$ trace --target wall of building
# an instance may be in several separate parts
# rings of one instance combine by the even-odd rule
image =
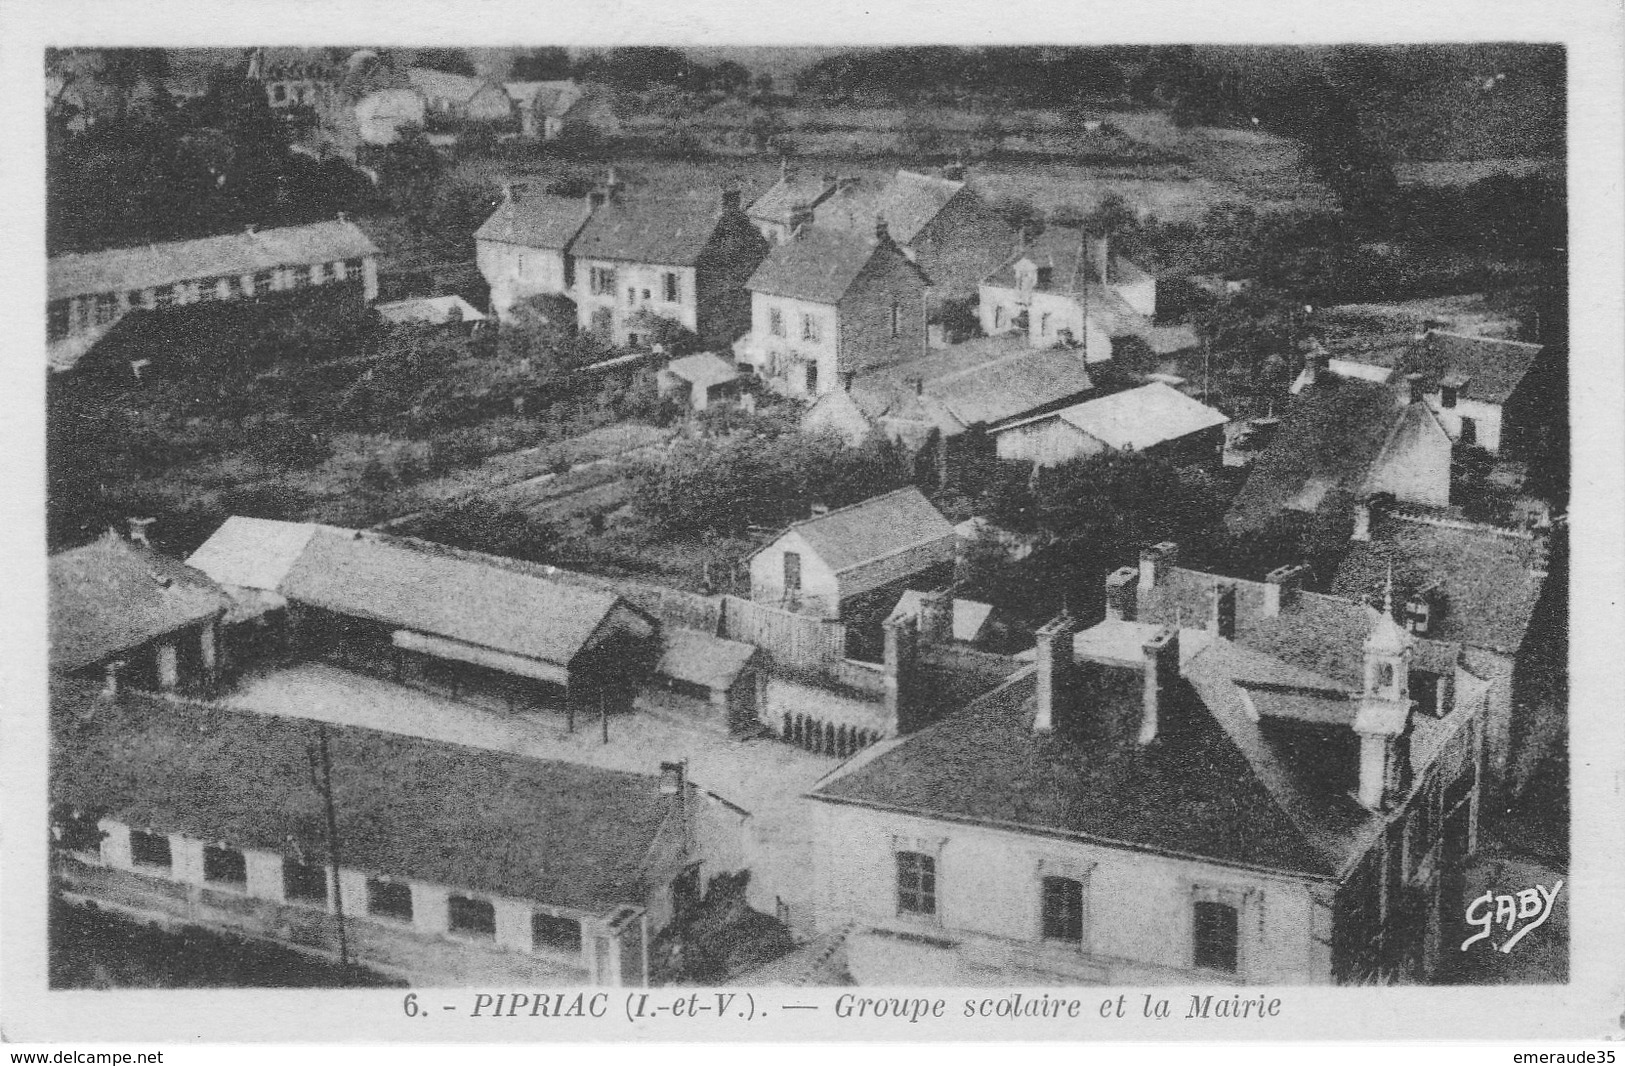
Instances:
[[[529,247],[491,240],[477,241],[476,259],[480,272],[490,286],[494,304],[500,299],[507,306],[534,295],[554,295],[573,296],[566,257],[562,250]]]
[[[1311,881],[1262,873],[841,804],[815,803],[819,927],[831,931],[852,922],[869,932],[849,941],[849,969],[860,984],[895,985],[1025,984],[1090,981],[1117,984],[1329,983],[1330,979],[1330,909],[1315,904]],[[1238,905],[1238,973],[1231,974],[1194,968],[1194,902],[1217,892]],[[1045,941],[1041,931],[1041,881],[1044,876],[1067,877],[1084,883],[1083,945]],[[896,852],[921,851],[936,856],[937,913],[934,919],[898,914]]]
[[[632,335],[640,332],[629,321],[643,310],[675,321],[687,329],[699,333],[697,273],[694,267],[634,263],[606,260],[580,259],[575,266],[575,298],[578,311],[578,329],[594,332],[594,313],[606,307],[612,312],[609,342],[620,347],[630,344]],[[592,292],[593,269],[607,269],[616,272],[613,292]],[[677,301],[665,300],[667,274],[677,277]]]
[[[827,392],[839,387],[839,372],[857,372],[892,365],[927,354],[926,287],[917,270],[901,253],[876,253],[851,285],[839,304],[839,365],[820,373],[820,392]],[[897,307],[897,330],[893,333],[893,306]]]
[[[1098,454],[1106,449],[1101,442],[1059,417],[1051,417],[1003,430],[994,435],[997,456],[1001,459],[1031,462],[1044,466],[1055,466],[1078,458]]]
[[[1452,441],[1460,441],[1462,437],[1463,418],[1473,420],[1477,445],[1495,455],[1500,452],[1502,444],[1502,409],[1500,405],[1459,397],[1454,407],[1444,408],[1442,393],[1435,392],[1426,396],[1426,401],[1444,426]]]
[[[1448,506],[1450,499],[1452,445],[1449,436],[1435,429],[1410,439],[1408,447],[1388,452],[1380,457],[1363,492],[1391,492],[1400,501],[1436,506]]]
[[[776,390],[787,395],[804,398],[828,393],[839,387],[838,373],[841,341],[840,314],[835,306],[787,297],[751,292],[750,338],[744,346],[748,359]],[[818,340],[804,339],[803,317],[811,318],[816,325]],[[782,335],[772,332],[773,313],[778,312]],[[816,368],[815,381],[809,374],[809,368]]]
[[[752,295],[744,286],[769,252],[769,243],[742,212],[730,211],[724,213],[696,265],[697,331],[705,345],[721,350],[748,332],[752,324]]]
[[[797,533],[790,531],[763,549],[749,561],[752,600],[788,607],[824,618],[839,618],[841,588],[835,574]],[[788,551],[800,554],[801,587],[798,596],[785,589],[784,556]]]
[[[1012,231],[973,190],[963,189],[907,244],[932,284],[931,298],[938,299],[976,294],[978,283],[1007,258],[1015,242]]]

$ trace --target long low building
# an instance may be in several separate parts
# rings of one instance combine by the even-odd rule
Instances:
[[[91,686],[61,681],[53,693],[52,801],[55,881],[66,898],[167,925],[204,927],[351,960],[415,983],[480,984],[510,981],[557,985],[640,985],[647,982],[649,941],[693,898],[689,785],[679,780],[535,759],[356,728],[329,727],[299,719],[177,704],[134,692],[111,699]]]
[[[1216,459],[1223,444],[1223,427],[1229,420],[1224,414],[1160,382],[1155,382],[1081,403],[1062,410],[1009,423],[993,432],[999,458],[1051,466],[1111,451],[1155,452],[1194,461]]]

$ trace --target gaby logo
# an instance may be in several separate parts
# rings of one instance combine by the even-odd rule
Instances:
[[[1497,925],[1503,925],[1510,936],[1495,949],[1508,954],[1522,938],[1548,921],[1563,882],[1560,878],[1550,890],[1540,884],[1514,894],[1496,894],[1488,890],[1471,901],[1466,908],[1465,919],[1467,924],[1481,928],[1462,943],[1461,950],[1465,951],[1477,941],[1490,937]],[[1513,930],[1519,923],[1532,918],[1529,922]]]

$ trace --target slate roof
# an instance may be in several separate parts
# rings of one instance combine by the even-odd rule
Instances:
[[[838,303],[879,250],[875,236],[810,227],[793,240],[775,245],[746,283],[746,288],[754,292],[832,305]]]
[[[620,904],[642,902],[648,890],[642,864],[671,807],[656,777],[511,755],[358,728],[327,726],[333,794],[343,866],[374,873],[599,913]],[[310,758],[320,726],[308,720],[159,702],[131,694],[116,701],[96,700],[81,687],[53,692],[51,798],[85,810],[98,810],[135,828],[177,833],[201,839],[325,861],[328,854],[322,795],[311,783]]]
[[[656,668],[656,674],[678,681],[701,686],[713,690],[724,691],[732,687],[758,651],[754,645],[725,639],[693,629],[674,627],[665,630],[662,635],[664,647]]]
[[[1047,736],[1033,734],[1035,675],[1027,671],[948,718],[902,740],[895,747],[812,791],[812,798],[1096,843],[1319,877],[1335,876],[1341,864],[1309,840],[1262,784],[1249,763],[1188,684],[1174,685],[1161,714],[1168,727],[1162,740],[1145,748],[1136,743],[1143,684],[1139,670],[1089,665],[1074,669],[1070,690],[1087,725],[1076,735],[1064,729]]]
[[[840,574],[878,560],[889,558],[918,545],[945,540],[952,544],[954,529],[916,487],[909,486],[793,524],[787,529],[800,535],[834,573]]]
[[[965,183],[900,169],[889,183],[880,189],[867,182],[857,182],[842,188],[818,207],[816,217],[818,225],[858,232],[872,232],[877,218],[884,218],[893,239],[901,245],[908,245],[965,187]]]
[[[90,544],[53,555],[48,560],[50,663],[53,668],[70,673],[165,635],[225,613],[231,602],[225,593],[207,574],[110,532]]]
[[[751,217],[768,221],[787,224],[797,209],[819,203],[835,190],[837,184],[822,176],[809,173],[786,174],[752,203],[748,212]]]
[[[1084,402],[1061,410],[1052,416],[1061,419],[1116,450],[1145,449],[1223,425],[1229,421],[1225,415],[1160,382],[1153,382],[1142,386]],[[1029,424],[1038,418],[1011,423],[1008,428]]]
[[[526,195],[514,201],[501,203],[492,215],[475,232],[475,239],[553,250],[566,250],[593,213],[585,198],[566,198],[543,193]]]
[[[1374,521],[1370,542],[1352,542],[1333,578],[1333,589],[1338,595],[1361,600],[1380,594],[1387,581],[1390,562],[1396,586],[1409,591],[1435,585],[1439,598],[1430,616],[1430,635],[1440,640],[1458,642],[1508,655],[1516,654],[1522,645],[1545,580],[1531,572],[1537,546],[1530,535],[1445,519],[1431,519],[1396,513]]]
[[[1081,352],[1061,349],[1032,350],[1023,339],[1006,337],[967,342],[950,349],[857,376],[850,387],[854,398],[870,417],[922,422],[951,437],[975,425],[994,426],[1075,400],[1095,386]],[[917,392],[911,379],[923,379],[923,391]]]
[[[1031,238],[984,281],[988,285],[1013,289],[1019,286],[1015,266],[1024,259],[1031,260],[1037,267],[1048,267],[1053,271],[1049,285],[1035,285],[1036,291],[1069,294],[1080,292],[1084,287],[1085,244],[1083,230],[1058,227],[1050,227],[1037,237]]]
[[[711,352],[702,352],[672,360],[664,370],[702,390],[737,380],[740,376],[737,367]]]
[[[328,221],[306,225],[215,236],[192,240],[51,257],[48,264],[49,300],[104,293],[136,290],[207,277],[248,274],[281,266],[299,266],[377,255],[377,248],[356,225],[348,222]]]
[[[1327,497],[1360,493],[1395,428],[1396,421],[1408,403],[1406,393],[1381,384],[1325,373],[1297,397],[1286,413],[1271,447],[1257,459],[1225,519],[1234,530],[1257,529],[1284,510],[1317,511]]]
[[[278,590],[288,597],[316,607],[524,657],[567,666],[582,650],[620,600],[610,594],[525,576],[446,555],[399,546],[357,533],[343,534],[323,530],[313,536]]]
[[[1542,349],[1541,345],[1490,337],[1470,336],[1433,329],[1427,333],[1415,356],[1416,368],[1434,383],[1452,378],[1465,379],[1460,392],[1467,398],[1493,404],[1504,404],[1531,368]]]
[[[406,72],[407,78],[413,87],[431,99],[441,99],[464,104],[488,84],[480,79],[423,67],[411,67]]]
[[[590,217],[576,239],[572,253],[579,259],[615,260],[666,265],[694,265],[726,215],[721,200],[718,196],[704,198],[643,198],[606,204]]]

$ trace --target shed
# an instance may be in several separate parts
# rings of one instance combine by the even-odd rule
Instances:
[[[1153,382],[1139,387],[1080,403],[1062,410],[1017,421],[993,431],[1000,459],[1024,460],[1048,467],[1108,451],[1178,451],[1193,458],[1215,458],[1222,443],[1222,428],[1228,421],[1228,417],[1162,382]]]
[[[708,706],[720,712],[723,724],[732,732],[744,731],[756,724],[758,703],[758,650],[754,645],[722,638],[697,630],[673,627],[662,634],[663,649],[655,670],[656,677],[678,695],[705,701]]]
[[[712,402],[718,401],[737,393],[741,375],[735,366],[711,352],[701,352],[671,361],[658,375],[658,387],[661,395],[682,395],[694,410],[703,410]]]

